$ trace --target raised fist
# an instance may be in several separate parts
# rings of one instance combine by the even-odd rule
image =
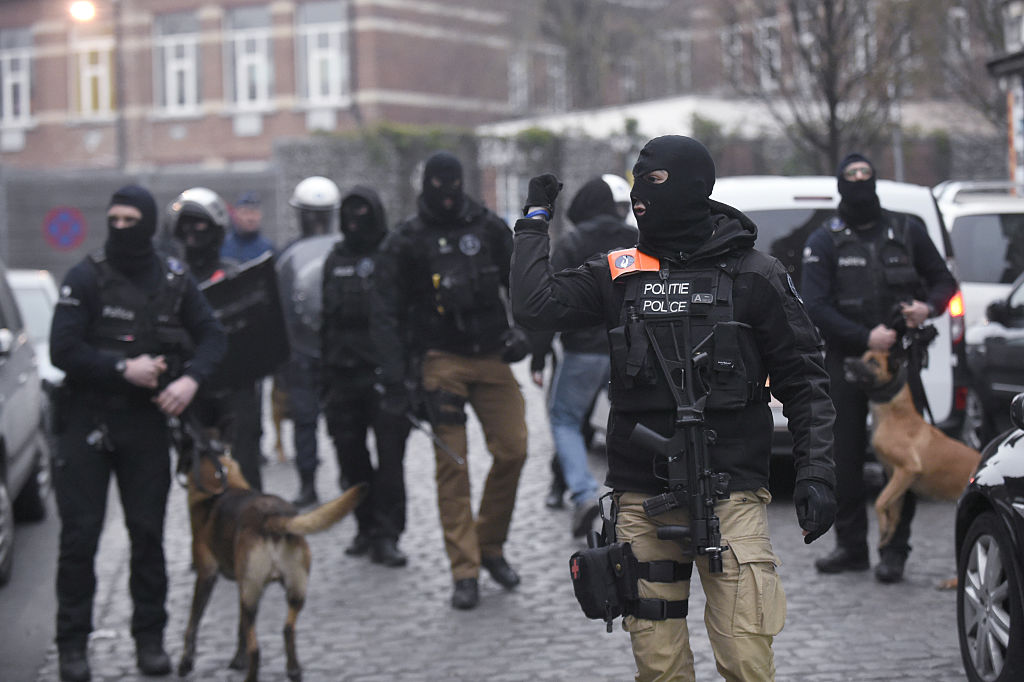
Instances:
[[[524,216],[530,207],[542,207],[553,213],[555,200],[563,185],[556,176],[550,173],[546,173],[529,179],[528,192],[524,210]]]

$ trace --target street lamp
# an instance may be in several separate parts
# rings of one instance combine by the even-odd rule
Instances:
[[[125,169],[126,161],[127,131],[124,111],[125,107],[124,98],[124,69],[122,53],[122,20],[121,16],[123,0],[101,0],[109,5],[112,17],[114,42],[113,47],[115,90],[115,136],[117,167],[121,172]],[[84,22],[93,21],[97,15],[97,2],[90,0],[76,0],[69,5],[69,14],[75,21]]]

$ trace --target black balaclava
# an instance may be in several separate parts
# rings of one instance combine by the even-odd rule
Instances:
[[[600,215],[620,216],[618,212],[611,189],[601,177],[589,179],[574,196],[567,211],[567,217],[576,225]]]
[[[220,251],[225,235],[224,229],[219,225],[205,212],[195,210],[183,209],[174,230],[175,237],[183,244],[185,251],[185,259],[194,275],[201,280],[208,278],[216,270],[220,263]],[[205,229],[196,229],[199,222],[207,223]]]
[[[383,207],[376,192],[372,188],[356,185],[342,202],[340,209],[340,228],[345,238],[345,242],[357,253],[365,253],[373,250],[383,239],[387,230]],[[366,207],[367,211],[363,213],[358,212],[362,207]]]
[[[643,252],[660,257],[685,258],[710,238],[713,228],[710,213],[709,197],[715,183],[715,165],[707,149],[698,140],[678,135],[669,135],[652,139],[642,149],[633,168],[634,182],[631,194],[634,204],[639,201],[645,206],[644,214],[636,216],[640,236],[638,245]],[[653,184],[645,179],[645,174],[657,170],[668,171],[668,179],[663,184]]]
[[[857,153],[851,153],[842,160],[837,169],[838,190],[841,198],[838,208],[838,214],[846,224],[854,227],[866,225],[877,221],[881,216],[881,209],[879,199],[876,192],[876,175],[874,166],[866,157]],[[855,180],[847,180],[843,174],[844,168],[854,162],[863,162],[871,166],[872,175],[869,179]]]
[[[464,199],[462,182],[463,178],[462,165],[458,158],[449,152],[439,151],[429,157],[424,166],[422,185],[422,198],[427,208],[438,217],[445,218],[451,218],[457,216],[461,211]],[[445,199],[451,199],[451,208],[446,208],[444,204]],[[440,185],[435,187],[434,180]]]
[[[127,274],[143,271],[151,265],[152,256],[155,252],[152,241],[156,231],[156,219],[157,211],[155,199],[147,189],[137,185],[127,185],[116,191],[112,196],[108,206],[119,205],[134,207],[140,211],[141,217],[138,223],[132,227],[116,229],[108,224],[108,235],[105,245],[106,259],[117,269]]]

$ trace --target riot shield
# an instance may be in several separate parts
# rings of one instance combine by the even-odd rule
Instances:
[[[273,373],[289,356],[289,344],[272,256],[269,252],[246,263],[228,277],[212,282],[204,282],[199,286],[228,335],[228,350],[222,362],[208,383],[211,388],[241,388],[252,384],[255,380]]]
[[[284,307],[285,321],[292,349],[312,358],[320,359],[320,331],[322,307],[323,265],[334,244],[342,238],[340,234],[331,234],[304,238],[295,242],[280,255],[276,265],[282,303]]]

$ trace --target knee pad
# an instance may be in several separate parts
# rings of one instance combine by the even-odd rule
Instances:
[[[430,420],[434,425],[464,425],[467,420],[465,409],[466,398],[459,395],[439,389],[434,391],[427,392],[427,402]]]

